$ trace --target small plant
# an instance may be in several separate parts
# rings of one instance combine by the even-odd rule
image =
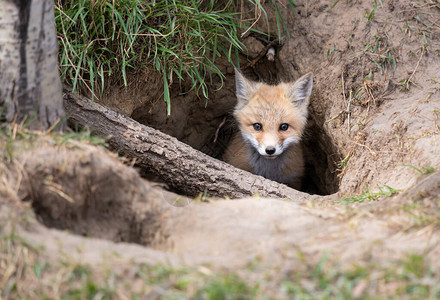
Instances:
[[[365,46],[364,51],[368,56],[370,60],[374,63],[379,70],[382,75],[385,68],[391,65],[394,71],[397,66],[397,50],[393,47],[388,44],[388,38],[385,33],[382,34],[373,36],[374,40],[373,44],[366,43]]]
[[[367,190],[360,195],[359,196],[355,196],[343,198],[335,201],[335,202],[347,204],[352,203],[366,202],[377,201],[383,199],[384,199],[397,193],[399,191],[387,185],[383,185],[382,187],[377,186],[378,190],[377,192],[372,192],[367,184]]]
[[[372,263],[352,266],[343,270],[337,264],[328,262],[323,266],[323,259],[315,266],[310,266],[307,271],[295,272],[284,280],[283,287],[287,294],[287,299],[434,299],[438,298],[440,287],[438,279],[438,272],[431,270],[423,254],[410,253],[387,266]]]
[[[427,53],[427,49],[425,44],[421,49],[420,51],[420,55],[415,67],[411,74],[410,73],[409,77],[400,80],[398,84],[401,86],[401,91],[408,91],[410,90],[410,86],[413,85],[417,86],[417,85],[412,79],[417,70],[422,59],[425,55]],[[414,56],[416,54],[415,53],[411,51],[410,54],[410,56]]]
[[[367,18],[368,22],[369,22],[374,18],[376,10],[377,10],[377,0],[374,0],[374,6],[372,10],[369,14],[367,14],[363,15]],[[382,0],[378,0],[380,1]]]
[[[26,122],[23,124],[19,124],[12,122],[14,123],[6,123],[0,125],[0,151],[4,153],[2,153],[2,159],[8,162],[12,161],[16,151],[18,151],[16,144],[17,141],[25,141],[31,144],[40,133],[33,131],[27,130],[28,123]]]
[[[333,4],[332,4],[331,8],[333,8],[338,4],[339,0],[334,0]]]
[[[417,171],[420,175],[424,175],[432,173],[433,173],[437,170],[433,167],[429,166],[425,166],[421,168],[419,168],[415,166],[411,165],[406,165],[406,164],[404,165],[400,165],[403,167],[408,167],[413,169]]]
[[[404,264],[405,271],[417,277],[418,278],[422,278],[425,273],[425,263],[424,258],[422,255],[412,254],[408,254],[403,261],[403,266]]]
[[[91,131],[87,129],[82,129],[84,130],[81,130],[69,133],[59,134],[54,134],[54,137],[56,137],[56,143],[60,145],[68,144],[70,140],[77,140],[83,142],[84,142],[97,146],[102,146],[107,147],[107,144],[105,139],[101,137],[94,135],[93,135]]]
[[[233,300],[234,299],[254,299],[257,291],[257,286],[251,287],[244,281],[236,275],[225,275],[216,277],[213,281],[209,282],[201,289],[195,294],[194,299],[210,299],[214,300],[229,299]]]
[[[39,145],[38,141],[46,141],[52,145],[60,145],[71,144],[76,145],[73,141],[81,141],[91,145],[107,147],[106,139],[95,135],[90,130],[85,129],[69,133],[62,133],[47,131],[45,132],[35,131],[27,129],[28,124],[25,122],[24,124],[10,123],[0,124],[0,159],[6,162],[11,162],[15,156],[35,146]]]
[[[332,57],[334,52],[340,51],[340,50],[333,46],[327,51],[327,59],[331,59],[329,58]]]
[[[209,202],[209,197],[207,189],[206,188],[203,192],[202,194],[202,192],[196,197],[194,199],[195,202]]]
[[[412,84],[414,84],[415,83],[407,78],[403,79],[398,82],[398,84],[400,87],[400,91],[404,92],[409,91],[411,83]]]
[[[337,167],[341,169],[345,168],[347,166],[350,159],[350,156],[345,157],[344,159],[337,163]]]

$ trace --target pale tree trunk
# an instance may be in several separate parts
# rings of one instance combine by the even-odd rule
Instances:
[[[13,121],[17,116],[17,121],[33,119],[29,126],[33,129],[46,129],[56,124],[60,120],[64,118],[64,111],[62,101],[61,83],[57,63],[57,43],[54,17],[53,0],[0,0],[0,106],[7,121]]]

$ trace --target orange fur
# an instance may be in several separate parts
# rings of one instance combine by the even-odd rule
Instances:
[[[295,188],[299,189],[301,185],[301,178],[304,173],[304,165],[303,154],[300,141],[307,119],[307,107],[312,85],[312,79],[311,74],[307,74],[294,83],[282,83],[276,86],[272,86],[262,83],[258,83],[247,80],[241,73],[237,72],[236,76],[238,101],[234,113],[240,131],[234,136],[224,154],[224,160],[237,167],[289,185]],[[281,124],[288,124],[287,129],[281,130]],[[253,126],[257,123],[261,125],[261,129]]]

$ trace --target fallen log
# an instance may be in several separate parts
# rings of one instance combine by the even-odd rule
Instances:
[[[157,176],[172,188],[189,196],[195,196],[205,192],[210,196],[220,197],[239,198],[255,195],[266,197],[283,198],[301,202],[313,198],[309,194],[303,193],[278,183],[236,168],[224,162],[211,157],[170,136],[150,127],[141,124],[111,109],[105,107],[84,97],[76,95],[65,89],[64,94],[64,106],[69,119],[69,126],[74,127],[89,127],[96,134],[107,138],[107,142],[111,150],[116,151],[122,156],[136,160],[136,165],[150,174]]]

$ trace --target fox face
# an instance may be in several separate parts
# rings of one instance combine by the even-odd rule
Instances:
[[[238,123],[241,134],[245,142],[253,147],[263,158],[270,159],[275,159],[283,154],[291,145],[299,143],[307,120],[307,107],[313,84],[312,74],[310,73],[303,76],[293,83],[282,83],[276,86],[272,86],[262,83],[253,82],[245,78],[240,72],[236,70],[236,86],[237,104],[234,112],[234,116]]]

